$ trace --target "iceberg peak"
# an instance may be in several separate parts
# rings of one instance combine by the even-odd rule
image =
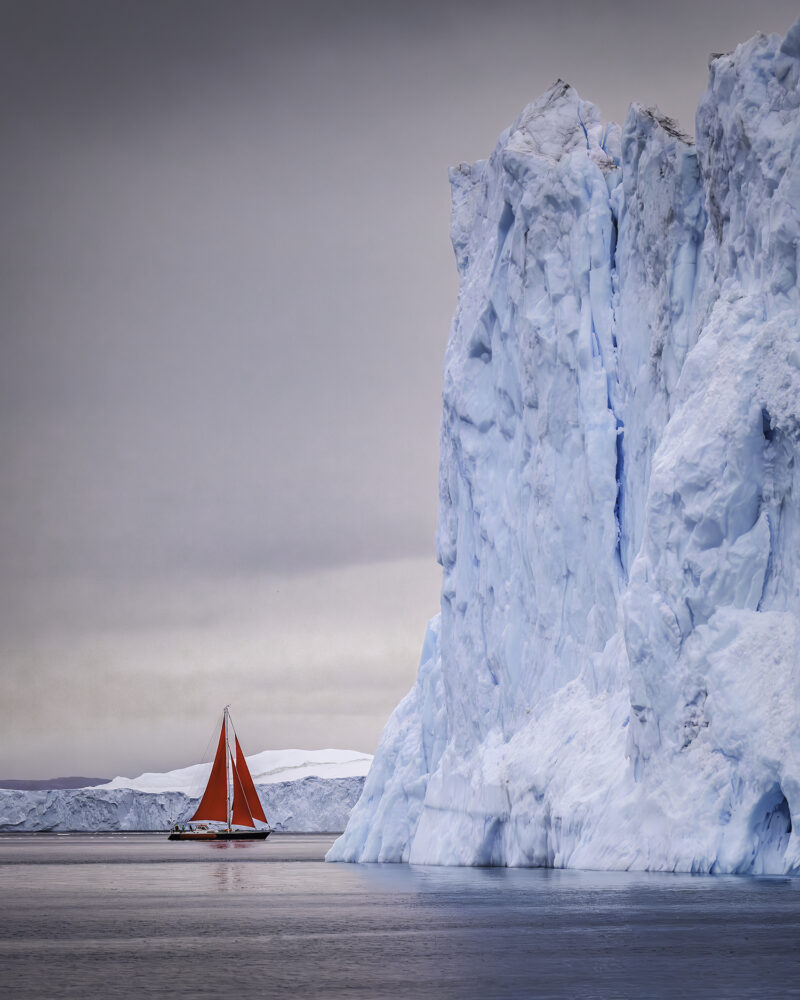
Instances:
[[[588,131],[600,123],[600,114],[596,107],[588,102],[582,102],[575,89],[562,80],[557,80],[544,94],[526,106],[511,128],[504,147],[508,152],[527,153],[548,158],[557,162],[566,154],[575,149],[587,149],[589,145]]]

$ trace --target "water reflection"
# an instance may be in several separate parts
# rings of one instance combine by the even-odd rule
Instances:
[[[148,968],[148,989],[166,994],[248,993],[254,982],[269,983],[269,996],[459,997],[726,997],[793,996],[800,969],[800,880],[507,869],[462,869],[389,865],[327,865],[320,861],[332,838],[271,838],[266,842],[168,843],[162,838],[102,839],[0,841],[0,885],[5,911],[15,917],[0,924],[3,989],[16,1000],[40,998],[46,981],[48,997],[124,996],[130,968]]]
[[[230,864],[217,864],[212,867],[211,872],[212,878],[215,884],[215,888],[220,891],[230,891],[236,889],[241,890],[249,887],[249,880],[245,875],[242,868],[238,866]]]

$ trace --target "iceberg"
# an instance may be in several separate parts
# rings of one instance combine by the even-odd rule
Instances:
[[[524,110],[486,160],[452,169],[452,237],[461,285],[444,367],[437,552],[443,571],[440,613],[428,625],[416,684],[388,721],[360,799],[327,860],[540,866],[726,873],[800,872],[800,717],[800,257],[800,21],[784,37],[760,35],[709,62],[709,86],[698,107],[695,143],[655,109],[632,105],[623,125],[604,124],[598,109],[561,80]]]
[[[86,832],[168,830],[175,822],[186,822],[195,811],[212,765],[207,763],[163,773],[145,773],[136,778],[117,777],[105,784],[80,789],[28,791],[0,789],[0,832]],[[282,832],[335,832],[343,829],[353,806],[361,793],[372,756],[354,751],[329,749],[318,751],[296,750],[267,751],[246,757],[272,829]]]

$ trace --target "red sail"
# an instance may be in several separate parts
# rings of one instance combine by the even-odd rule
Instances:
[[[254,827],[255,825],[249,809],[247,801],[242,785],[241,779],[232,757],[231,763],[233,782],[232,824],[241,826]]]
[[[227,786],[225,732],[225,726],[223,721],[219,742],[206,789],[195,813],[189,821],[202,820],[218,821],[227,823]]]
[[[236,766],[249,811],[253,818],[267,824],[267,820],[251,775],[237,737],[235,737],[236,743]]]

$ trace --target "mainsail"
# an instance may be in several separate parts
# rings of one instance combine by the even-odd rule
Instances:
[[[225,735],[225,725],[223,721],[218,745],[208,783],[202,798],[196,811],[189,821],[201,820],[223,822],[228,823],[228,784],[226,766],[227,749]]]

